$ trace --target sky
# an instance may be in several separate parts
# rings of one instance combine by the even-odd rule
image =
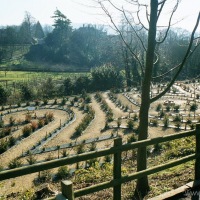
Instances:
[[[57,8],[59,10],[71,20],[72,24],[103,24],[107,25],[109,21],[108,17],[104,14],[102,10],[97,8],[94,4],[93,0],[0,0],[0,25],[17,25],[21,24],[24,18],[24,15],[26,11],[30,13],[34,18],[42,24],[46,24],[53,25],[53,20],[51,17],[56,9]],[[184,18],[184,21],[181,21],[177,26],[179,26],[186,29],[191,30],[195,23],[195,20],[200,10],[200,0],[182,0],[174,18],[178,20]],[[113,2],[120,4],[121,0],[114,0]],[[169,0],[168,6],[173,2],[173,0]],[[111,13],[114,13],[115,11],[109,7]],[[120,16],[116,14],[119,20]],[[143,0],[144,2],[148,2],[147,0]],[[167,16],[167,10],[166,13]]]

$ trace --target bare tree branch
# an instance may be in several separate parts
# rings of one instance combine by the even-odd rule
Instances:
[[[128,18],[127,17],[126,13],[125,12],[123,8],[123,14],[126,20],[132,29],[139,40],[141,44],[145,51],[147,50],[144,44],[144,43],[141,38],[138,34],[134,27],[133,26],[130,22]]]
[[[154,63],[154,66],[157,62],[158,64],[159,59],[159,55],[155,52],[156,60]]]
[[[190,42],[188,48],[181,64],[180,65],[178,70],[174,76],[172,80],[165,89],[164,91],[163,91],[155,97],[151,99],[150,98],[150,103],[154,102],[160,98],[167,93],[167,92],[174,83],[176,79],[180,73],[182,69],[183,68],[185,63],[188,59],[190,57],[191,51],[192,46],[194,41],[194,36],[199,24],[200,18],[200,12],[199,12],[195,26],[193,30],[190,38]],[[195,46],[195,50],[197,47],[198,46]]]
[[[147,31],[148,31],[148,27],[147,29],[146,27],[142,22],[140,19],[139,12],[140,12],[139,8],[137,12],[137,16],[139,23],[139,25],[140,23],[142,27]]]
[[[121,12],[123,12],[123,10],[122,10],[112,3],[111,0],[107,0],[115,9]]]
[[[157,19],[159,19],[160,15],[165,4],[167,0],[164,0],[162,1],[158,4],[162,6],[161,7],[158,11],[158,15]]]
[[[170,17],[169,22],[167,29],[165,33],[165,35],[161,41],[157,41],[157,44],[160,44],[164,42],[167,37],[169,31],[171,27],[171,24],[172,18],[177,9],[179,4],[179,0],[177,0],[177,1],[176,5],[175,5]],[[164,3],[162,5],[164,6],[165,1],[166,2],[165,0]],[[161,10],[163,8],[162,6]],[[160,16],[160,13],[159,14]]]
[[[105,8],[104,4],[100,1],[98,1],[100,5],[105,13],[109,18],[111,22],[114,26],[117,32],[119,33],[122,40],[131,53],[139,64],[141,68],[143,74],[144,69],[142,68],[144,68],[140,60],[133,50],[132,50],[130,46],[126,41],[124,38],[122,33],[117,26],[113,20],[112,16],[110,14],[106,8]]]
[[[146,18],[148,22],[148,25],[150,23],[148,10],[148,6],[146,4],[145,8],[146,6]]]

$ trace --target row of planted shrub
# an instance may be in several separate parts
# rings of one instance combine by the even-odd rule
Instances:
[[[46,113],[45,113],[44,117],[39,119],[38,121],[31,121],[30,124],[27,125],[23,127],[22,131],[23,135],[23,137],[27,137],[33,132],[39,128],[41,128],[45,125],[46,125],[52,121],[53,121],[54,117],[53,113],[52,112],[48,112]]]
[[[4,124],[4,122],[2,119],[0,122],[0,128],[3,128],[0,131],[0,139],[11,134],[13,125],[14,126],[17,126],[25,124],[31,123],[33,131],[39,127],[40,128],[44,125],[42,124],[46,124],[53,120],[54,117],[53,114],[54,113],[48,112],[46,113],[45,113],[44,117],[40,118],[37,117],[36,112],[33,117],[30,113],[27,113],[25,116],[25,120],[23,121],[20,119],[16,120],[12,115],[9,119],[9,123],[6,127]],[[39,119],[39,122],[37,123],[35,122],[31,122],[32,119]]]
[[[16,139],[12,136],[9,137],[5,139],[2,139],[0,142],[0,154],[4,153],[5,151],[15,145]]]
[[[83,153],[97,150],[97,143],[95,142],[91,142],[93,143],[87,144],[81,143],[81,144],[75,147],[72,147],[77,155]],[[58,158],[70,156],[69,151],[68,151],[65,149],[60,150],[59,146],[57,146],[57,150],[58,152],[56,157],[49,153],[45,159],[45,161],[48,161],[53,160]],[[26,163],[19,158],[14,158],[16,159],[11,160],[9,164],[8,163],[8,168],[14,168],[22,166],[22,165]],[[34,154],[31,153],[31,151],[29,151],[26,157],[26,160],[27,164],[31,165],[36,163],[38,162]],[[129,143],[133,142],[137,140],[137,136],[135,134],[131,134],[127,139],[127,143]],[[110,162],[112,158],[111,154],[107,156],[105,156],[104,161],[106,162]],[[86,166],[91,166],[92,162],[93,163],[91,159],[90,161],[86,161]],[[1,165],[0,168],[2,168]],[[95,160],[97,160],[96,158]]]
[[[108,105],[106,101],[105,101],[100,93],[96,93],[95,95],[95,99],[100,103],[101,103],[101,109],[106,113],[106,117],[108,122],[113,121],[113,113],[111,109]]]
[[[117,97],[117,95],[111,92],[109,93],[108,94],[108,95],[110,99],[114,104],[115,102],[116,107],[117,106],[124,111],[127,112],[129,111],[130,113],[131,110],[129,106],[127,104],[126,106],[122,104],[122,103]]]
[[[9,110],[15,108],[25,107],[30,106],[42,106],[47,105],[49,104],[49,100],[47,99],[42,100],[44,101],[36,100],[32,102],[27,102],[22,105],[23,104],[19,102],[18,104],[17,102],[17,105],[1,106],[0,111]],[[68,100],[67,98],[63,98],[58,104],[58,100],[56,99],[54,99],[53,103],[50,105],[61,105],[61,106],[65,105],[67,100]]]
[[[43,127],[45,125],[52,121],[54,118],[53,113],[49,112],[45,113],[44,117],[39,119],[38,121],[32,121],[27,125],[22,128],[22,137],[27,137],[33,132],[38,129]],[[8,137],[10,138],[1,139],[0,146],[0,154],[5,152],[8,149],[15,145],[16,141],[19,140],[20,140],[21,136],[17,138],[15,138],[12,136]],[[0,132],[0,136],[2,136],[2,137],[10,134],[11,132],[11,127],[6,127]]]
[[[9,110],[13,108],[17,108],[31,106],[41,106],[50,105],[48,99],[44,99],[43,101],[37,100],[32,101],[34,102],[26,102],[22,107],[22,103],[18,102],[16,105],[2,106],[1,105],[0,111],[2,111]],[[51,105],[57,105],[64,106],[68,100],[68,98],[62,98],[61,101],[58,102],[58,99],[54,99],[54,100]],[[85,102],[85,103],[89,103],[91,101],[91,97],[86,93],[84,93],[83,92],[82,97]],[[77,96],[76,96],[70,100],[70,105],[73,106],[75,102],[78,102],[80,98]]]
[[[87,106],[85,111],[87,112],[86,116],[82,119],[82,121],[75,129],[75,134],[78,135],[78,136],[82,134],[82,133],[87,127],[94,118],[95,117],[95,113],[93,109],[91,108],[93,107]]]

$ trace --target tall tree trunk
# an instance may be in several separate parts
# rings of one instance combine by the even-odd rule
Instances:
[[[156,30],[157,18],[158,0],[151,0],[151,6],[150,21],[148,35],[148,46],[147,50],[145,68],[145,72],[143,81],[142,86],[141,103],[140,112],[139,119],[140,117],[139,128],[139,138],[137,139],[142,140],[147,139],[148,135],[148,116],[150,104],[150,91],[152,72],[153,68],[154,56],[156,41]],[[140,198],[146,195],[149,190],[148,177],[146,176],[137,180],[137,184],[135,194],[135,196],[140,197]],[[147,156],[146,147],[140,147],[139,149],[138,147],[137,158],[137,171],[145,170],[147,167]]]
[[[129,57],[127,48],[122,49],[122,52],[123,50],[122,55],[124,60],[125,68],[125,73],[126,79],[127,87],[131,87],[132,84],[131,83],[130,67],[129,64]]]
[[[131,67],[132,71],[131,69],[132,79],[132,85],[135,86],[139,86],[137,85],[141,86],[141,76],[138,70],[137,64],[136,60],[132,57],[131,60],[131,65],[132,69]]]

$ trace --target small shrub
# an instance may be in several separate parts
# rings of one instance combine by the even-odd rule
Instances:
[[[51,154],[47,154],[49,155],[44,159],[47,161],[53,160],[53,156]]]
[[[166,106],[166,111],[169,112],[171,108],[171,106],[169,105]]]
[[[111,155],[107,155],[104,157],[104,161],[107,162],[111,162],[112,158],[112,156]]]
[[[57,173],[57,177],[61,179],[65,179],[69,174],[69,171],[68,166],[62,166],[60,167],[59,168]]]
[[[74,100],[70,100],[70,105],[73,106],[74,106],[74,102],[75,104]]]
[[[153,126],[157,127],[158,125],[158,120],[156,119],[151,119],[150,122],[151,122]]]
[[[180,129],[181,125],[181,122],[177,121],[175,124],[175,127],[178,129]]]
[[[3,140],[0,141],[0,154],[5,152],[8,148],[9,144],[9,142],[3,139]]]
[[[127,122],[127,127],[130,131],[131,130],[134,128],[134,122],[133,121],[129,119]]]
[[[16,139],[12,136],[10,137],[9,138],[9,145],[10,147],[15,145]]]
[[[125,111],[128,112],[129,108],[127,104],[125,107]]]
[[[66,149],[62,149],[64,150],[60,153],[62,153],[62,157],[66,157],[70,154],[68,154]]]
[[[38,127],[41,128],[45,125],[45,123],[44,119],[39,119],[38,123]]]
[[[118,118],[117,121],[117,127],[119,128],[120,127],[122,122],[121,118]]]
[[[192,123],[189,125],[192,130],[195,129],[196,125],[193,123]]]
[[[66,99],[64,97],[61,102],[61,104],[63,107],[66,103]]]
[[[38,127],[38,123],[36,121],[32,121],[31,124],[32,131],[35,131]]]
[[[46,99],[44,99],[43,102],[44,105],[47,105],[48,104],[48,100]]]
[[[28,125],[24,126],[22,130],[23,136],[23,137],[27,137],[31,134],[32,130],[32,129],[31,125]]]
[[[74,102],[78,102],[79,99],[78,96],[75,96],[74,98]]]
[[[187,124],[191,124],[192,122],[192,121],[189,117],[186,121]]]
[[[135,134],[130,134],[132,135],[127,138],[127,143],[131,143],[137,141]]]
[[[166,114],[163,120],[164,127],[167,128],[169,125],[169,118]]]
[[[192,103],[194,104],[190,105],[190,111],[194,111],[193,112],[197,110],[198,109],[198,105],[196,103]]]
[[[31,165],[35,163],[36,163],[37,160],[36,159],[31,152],[29,152],[28,157],[27,159],[26,159],[29,165]]]
[[[173,120],[175,122],[181,122],[181,116],[180,115],[176,115]]]
[[[85,103],[91,103],[91,97],[90,96],[86,96],[85,101]]]
[[[105,122],[104,130],[108,130],[109,128],[108,121]]]
[[[98,163],[98,159],[96,158],[88,160],[87,159],[86,164],[87,168],[95,166],[95,163]]]
[[[25,191],[21,193],[23,194],[20,194],[19,199],[22,200],[29,200],[36,199],[37,198],[35,192],[36,191],[32,188],[29,189]]]
[[[47,120],[51,122],[52,120],[53,122],[54,116],[53,112],[48,112],[45,114],[45,118],[49,119]]]
[[[161,110],[162,106],[160,103],[156,106],[156,111],[159,112]]]
[[[10,128],[12,127],[5,127],[2,131],[5,136],[10,135],[12,129]]]
[[[165,113],[163,109],[162,109],[159,114],[159,117],[162,118],[165,116]]]
[[[30,123],[32,118],[31,113],[30,115],[29,113],[25,115],[25,123]]]
[[[52,173],[51,170],[45,170],[40,173],[39,181],[42,182],[49,182],[50,181],[52,177]]]
[[[180,108],[180,105],[174,105],[174,107],[173,107],[175,112],[178,112]]]
[[[106,118],[108,122],[114,121],[113,120],[113,114],[108,114]]]
[[[162,148],[162,145],[160,143],[156,143],[154,146],[154,152],[160,152]]]
[[[89,148],[90,151],[95,151],[96,150],[96,146],[97,146],[95,142],[92,142]]]
[[[85,152],[84,144],[79,144],[81,145],[77,146],[76,151],[77,154],[80,154]]]
[[[53,105],[57,105],[57,99],[55,99],[53,103]]]
[[[39,106],[40,103],[39,100],[36,100],[35,102],[35,106]]]
[[[79,126],[75,128],[75,131],[76,135],[80,136],[82,133],[84,129],[82,125],[80,124]]]
[[[11,127],[12,126],[15,124],[15,118],[11,116],[9,119],[9,123]]]
[[[2,120],[0,120],[0,128],[3,128],[4,126],[4,121]]]
[[[133,120],[136,121],[138,120],[138,116],[136,112],[133,117]]]
[[[11,160],[8,166],[10,170],[11,169],[16,168],[18,167],[21,167],[22,165],[22,163],[20,159],[18,158],[14,158],[16,159]]]

